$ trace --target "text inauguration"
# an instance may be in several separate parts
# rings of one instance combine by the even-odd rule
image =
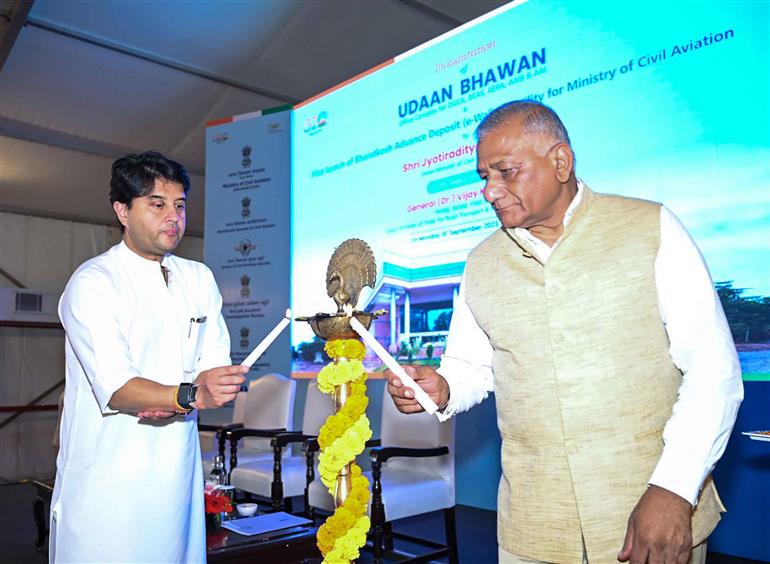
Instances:
[[[540,50],[532,51],[530,55],[523,55],[519,57],[515,57],[503,63],[488,68],[482,71],[461,79],[458,87],[459,95],[463,95],[508,79],[546,64],[546,48],[542,46]],[[398,111],[400,119],[452,100],[456,93],[454,85],[450,84],[437,89],[430,93],[409,100],[399,105]]]

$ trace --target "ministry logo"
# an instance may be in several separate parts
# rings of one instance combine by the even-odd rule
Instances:
[[[243,275],[240,280],[241,286],[240,295],[245,298],[249,297],[250,293],[250,286],[249,288],[250,281],[250,277],[247,275]]]
[[[249,348],[249,339],[250,329],[244,326],[240,330],[240,341],[239,343],[241,348]]]
[[[246,256],[250,254],[250,252],[257,248],[257,245],[253,244],[250,239],[244,239],[239,242],[234,248],[237,252],[240,252],[242,256]]]
[[[241,202],[242,206],[241,215],[244,219],[249,217],[251,214],[250,206],[251,202],[251,198],[247,197],[242,198]]]
[[[247,145],[241,149],[243,158],[242,161],[242,167],[249,167],[252,161],[250,157],[252,152],[252,148]]]
[[[322,130],[328,123],[328,114],[326,111],[322,111],[317,114],[307,117],[304,121],[303,126],[304,132],[310,135],[314,135]]]

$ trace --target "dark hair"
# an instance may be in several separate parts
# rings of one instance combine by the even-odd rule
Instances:
[[[553,140],[565,143],[571,146],[567,131],[561,120],[553,109],[544,104],[528,100],[517,100],[501,105],[485,117],[476,130],[476,137],[479,141],[489,132],[496,129],[514,119],[520,118],[525,132],[530,133],[541,133],[553,138]]]
[[[147,196],[152,193],[156,179],[161,179],[182,184],[185,194],[190,190],[190,181],[189,176],[184,167],[177,162],[167,158],[157,152],[149,151],[139,154],[128,154],[113,162],[110,184],[110,203],[120,202],[126,204],[130,207],[134,198]]]

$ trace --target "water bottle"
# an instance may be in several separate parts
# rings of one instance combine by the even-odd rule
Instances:
[[[213,467],[209,475],[208,481],[212,482],[217,485],[226,485],[227,481],[227,475],[224,466],[224,461],[222,455],[216,455],[213,463]]]

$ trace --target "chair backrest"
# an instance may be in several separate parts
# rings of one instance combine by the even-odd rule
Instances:
[[[303,421],[302,432],[307,435],[318,435],[321,427],[329,416],[334,413],[334,403],[331,395],[321,392],[318,388],[316,379],[308,383],[308,385],[303,416]]]
[[[232,423],[243,423],[245,415],[248,393],[244,391],[240,391],[235,397],[233,410]]]
[[[262,429],[282,428],[290,430],[292,425],[296,390],[296,381],[277,373],[272,373],[261,376],[250,382],[246,402],[243,422],[245,428]],[[269,439],[260,439],[248,438],[243,440],[243,446],[250,449],[267,450],[271,448]]]
[[[455,481],[454,462],[455,422],[454,417],[445,422],[439,422],[436,416],[425,413],[405,414],[399,412],[385,386],[382,407],[381,434],[381,446],[394,446],[416,448],[430,448],[442,446],[449,446],[449,454],[441,457],[414,458],[398,457],[388,460],[385,464],[386,468],[400,469],[438,476],[453,485]]]

